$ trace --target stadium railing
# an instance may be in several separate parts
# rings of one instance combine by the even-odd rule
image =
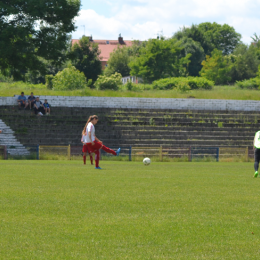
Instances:
[[[39,159],[39,146],[37,145],[20,145],[22,146],[7,145],[6,148],[6,159],[11,160],[9,159],[17,160],[28,159],[32,160]]]
[[[0,159],[7,159],[7,157],[6,146],[0,145]]]
[[[217,147],[191,147],[191,153],[190,158],[191,161],[202,160],[210,161],[211,160],[216,160],[218,163],[219,159],[219,148]]]
[[[54,146],[40,145],[39,148],[39,159],[42,160],[70,160],[71,158],[71,152],[70,145],[66,146]]]
[[[165,147],[161,146],[157,147],[134,147],[128,146],[126,147],[121,147],[121,152],[119,157],[115,157],[111,154],[105,153],[102,149],[100,152],[101,160],[110,160],[133,161],[141,161],[144,157],[148,157],[152,159],[152,161],[228,161],[251,161],[254,157],[254,152],[253,148],[245,147],[243,148],[233,147]],[[65,146],[27,145],[16,146],[8,145],[6,146],[0,146],[0,159],[18,159],[51,160],[82,160],[82,146],[73,146],[69,145]],[[110,148],[115,150],[119,147],[112,147]]]

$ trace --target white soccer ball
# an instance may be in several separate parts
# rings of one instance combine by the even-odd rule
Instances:
[[[150,165],[151,161],[151,159],[147,157],[143,159],[143,162],[145,166],[146,166]]]

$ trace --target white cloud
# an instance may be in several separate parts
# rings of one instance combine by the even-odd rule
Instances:
[[[92,35],[94,39],[116,39],[120,32],[124,38],[124,39],[129,40],[134,39],[145,40],[149,38],[155,38],[158,32],[163,30],[164,34],[169,37],[172,36],[174,26],[176,31],[181,26],[180,24],[164,23],[164,28],[159,21],[150,21],[139,23],[138,20],[134,19],[130,21],[116,17],[108,18],[98,14],[93,10],[82,10],[79,16],[76,21],[76,25],[78,26],[78,30],[73,34],[73,38],[80,38],[84,33],[84,28],[80,27],[85,24],[85,35]]]
[[[154,37],[158,31],[163,30],[164,35],[169,37],[181,27],[204,22],[216,22],[222,24],[226,23],[234,27],[236,31],[243,35],[243,39],[246,43],[250,43],[250,37],[255,32],[260,35],[260,22],[257,16],[260,8],[260,0],[193,0],[166,0],[162,1],[154,0],[103,0],[110,8],[105,15],[99,15],[98,10],[81,10],[80,16],[76,18],[76,26],[85,25],[86,31],[86,35],[92,34],[95,39],[116,39],[120,32],[125,39],[138,39],[143,40]],[[73,38],[78,38],[82,36],[83,32],[83,28],[79,27],[77,31],[73,34]]]
[[[248,44],[252,41],[251,36],[255,33],[258,35],[260,35],[260,18],[256,19],[255,18],[245,17],[232,16],[227,19],[226,23],[235,28],[239,28],[240,31],[236,30],[242,35],[242,40],[243,42]]]

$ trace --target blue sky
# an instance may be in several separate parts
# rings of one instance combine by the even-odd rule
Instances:
[[[242,41],[248,45],[251,41],[251,37],[255,33],[260,36],[260,0],[165,0],[94,0],[81,0],[81,10],[78,17],[76,17],[75,22],[78,28],[71,36],[75,39],[80,38],[84,33],[85,27],[85,35],[92,35],[94,39],[106,39],[110,40],[117,39],[118,35],[121,33],[125,40],[145,40],[151,38],[155,38],[158,34],[162,34],[167,37],[170,37],[183,26],[189,27],[193,24],[198,24],[204,22],[216,22],[220,24],[226,23],[234,27],[236,31],[242,35]]]

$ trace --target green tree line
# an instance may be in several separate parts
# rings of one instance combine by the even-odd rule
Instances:
[[[72,46],[70,33],[76,29],[74,19],[78,14],[80,6],[80,0],[58,0],[54,1],[48,0],[44,1],[32,0],[25,1],[15,0],[2,0],[0,4],[0,66],[1,74],[8,78],[36,83],[47,83],[49,88],[62,88],[57,79],[61,82],[69,81],[69,74],[76,83],[73,88],[80,88],[84,85],[101,89],[100,83],[95,82],[99,79],[108,82],[113,78],[118,80],[119,75],[124,76],[134,75],[140,77],[146,83],[150,84],[157,80],[177,77],[181,78],[201,76],[217,84],[232,84],[238,81],[243,81],[258,77],[259,73],[258,68],[260,64],[260,41],[256,33],[252,38],[252,44],[248,45],[241,42],[241,36],[233,27],[226,24],[222,25],[208,22],[181,28],[169,38],[162,37],[141,42],[133,41],[131,47],[124,47],[120,46],[111,53],[106,69],[102,70],[100,58],[100,51],[97,44],[93,42],[87,37],[83,36],[78,43]]]

